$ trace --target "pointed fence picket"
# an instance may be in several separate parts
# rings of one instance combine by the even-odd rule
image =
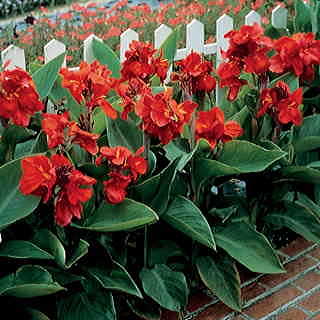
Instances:
[[[192,50],[207,55],[216,55],[216,68],[223,60],[221,52],[227,50],[228,46],[228,40],[224,37],[226,33],[233,29],[233,18],[225,14],[216,20],[216,42],[207,44],[204,43],[205,36],[204,31],[204,25],[195,19],[186,25],[186,47],[177,49],[174,60],[178,61],[186,57]],[[8,63],[7,68],[12,69],[18,67],[26,69],[25,55],[24,50],[14,45],[11,45],[1,52],[1,57],[2,63]],[[62,53],[66,52],[66,45],[54,39],[44,46],[44,62],[47,63]],[[125,61],[125,52],[129,49],[130,43],[134,40],[139,40],[139,34],[132,29],[128,29],[120,35],[120,61]],[[287,9],[279,5],[272,12],[271,20],[272,26],[278,29],[287,27],[287,17],[288,13]],[[159,49],[162,44],[173,31],[171,28],[165,25],[161,25],[154,31],[154,46]],[[92,42],[94,38],[100,41],[103,41],[95,35],[90,35],[84,42],[83,57],[84,61],[91,63],[94,59],[92,48]],[[261,16],[253,10],[246,15],[244,23],[247,25],[252,25],[255,23],[261,24]],[[217,87],[216,92],[217,105],[221,102],[226,90]],[[66,66],[66,60],[63,65]]]

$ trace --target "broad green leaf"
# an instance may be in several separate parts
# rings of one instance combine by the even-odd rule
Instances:
[[[50,274],[47,270],[42,267],[37,266],[26,265],[17,270],[15,274],[11,274],[7,276],[0,279],[0,295],[4,295],[13,296],[20,298],[28,298],[49,295],[65,289],[58,284],[59,283],[54,282]]]
[[[246,141],[241,141],[236,140],[225,143],[224,147],[219,157],[218,156],[218,161],[235,168],[243,173],[252,172],[259,172],[264,170],[278,160],[284,157],[286,154],[285,152],[276,150],[268,150],[261,147],[250,142]]]
[[[66,268],[69,268],[74,264],[80,259],[88,253],[89,243],[82,239],[80,239],[78,244],[76,248],[73,252],[71,256],[67,261],[66,266]]]
[[[27,141],[31,138],[35,136],[36,132],[32,130],[19,126],[14,125],[10,125],[9,127],[5,129],[2,135],[1,139],[5,144],[16,146],[14,145],[19,144]]]
[[[202,256],[197,258],[196,262],[196,266],[199,273],[201,279],[205,285],[227,305],[234,310],[241,311],[241,293],[240,284],[241,286],[240,277],[238,271],[234,262],[230,257],[226,256],[219,256],[215,259],[209,256]]]
[[[119,118],[114,120],[109,118],[105,117],[106,121],[107,133],[109,145],[112,147],[117,146],[122,146],[126,147],[133,152],[137,151],[143,144],[143,134],[142,132],[133,121],[129,120],[123,120]]]
[[[112,72],[112,77],[116,78],[120,78],[120,69],[121,67],[119,58],[111,48],[106,44],[94,38],[92,44],[92,49],[94,57],[102,64],[108,67],[111,72]]]
[[[191,238],[210,248],[215,249],[215,243],[213,235],[209,225],[206,219],[203,215],[198,207],[191,201],[181,196],[177,196],[170,204],[165,212],[161,217],[169,224],[173,227],[182,232]]]
[[[145,293],[155,301],[161,306],[172,311],[182,311],[186,305],[189,292],[187,285],[186,279],[183,273],[179,272],[175,272],[165,265],[161,264],[162,265],[156,265],[153,269],[148,269],[144,268],[140,273],[140,277]]]
[[[38,246],[42,249],[50,253],[55,259],[58,265],[64,268],[65,267],[66,257],[66,253],[64,248],[61,242],[55,234],[54,234],[50,231],[46,229],[39,229],[33,238],[32,242]]]
[[[308,240],[313,241],[320,244],[320,226],[319,219],[303,206],[302,206],[297,203],[284,202],[284,209],[274,210],[270,212],[264,219],[265,221],[274,225],[282,227],[286,227],[292,230]]]
[[[320,115],[316,114],[311,116],[305,117],[303,122],[301,126],[294,126],[294,132],[293,145],[296,152],[303,152],[310,151],[316,149],[320,147]]]
[[[297,89],[299,88],[299,77],[295,76],[295,74],[288,72],[278,77],[271,81],[271,87],[274,87],[277,83],[279,81],[284,81],[289,87],[291,91],[292,92]]]
[[[301,0],[295,0],[294,3],[295,11],[295,15],[294,22],[295,32],[307,32],[311,31],[311,12],[310,8],[308,4]]]
[[[71,283],[77,282],[85,280],[86,279],[82,276],[78,276],[80,275],[73,274],[68,270],[69,271],[64,271],[60,268],[50,267],[52,266],[46,266],[46,268],[51,274],[55,282],[57,282],[63,286],[65,286]]]
[[[89,273],[106,289],[119,291],[142,298],[142,295],[138,287],[130,275],[124,267],[118,263],[114,262],[111,268],[101,267],[93,267],[88,269]]]
[[[157,175],[150,178],[146,180],[140,184],[133,187],[132,190],[135,198],[153,208],[159,216],[166,210],[170,195],[173,182],[175,178],[180,158],[178,158],[173,161],[164,169]]]
[[[38,310],[29,308],[26,311],[26,315],[28,320],[50,320],[46,315]]]
[[[316,169],[310,168],[303,166],[289,166],[279,170],[280,175],[284,178],[286,178],[290,180],[295,180],[308,183],[312,183],[319,184],[320,182],[320,171]]]
[[[149,207],[143,204],[130,199],[125,199],[123,202],[115,205],[104,202],[101,205],[82,225],[73,224],[73,226],[94,231],[105,232],[109,232],[129,230],[135,228],[143,226],[147,224],[153,223],[157,221],[158,217],[156,213]]]
[[[194,178],[196,182],[196,184],[198,187],[201,183],[210,178],[214,178],[222,176],[235,175],[242,174],[241,170],[237,169],[237,168],[226,165],[225,164],[215,160],[203,159],[200,158],[195,160],[194,169]]]
[[[245,105],[242,109],[231,117],[230,120],[231,120],[238,122],[243,128],[243,126],[250,114],[250,109],[246,106]]]
[[[24,218],[33,212],[33,211],[38,205],[40,201],[40,197],[30,195],[26,196],[22,194],[19,190],[19,183],[21,176],[20,158],[6,164],[0,167],[0,181],[5,182],[5,187],[0,188],[0,230],[9,225],[20,219]]]
[[[26,259],[30,258],[31,259],[54,259],[54,257],[50,254],[38,247],[34,244],[28,241],[18,240],[13,240],[9,241],[4,243],[5,244],[0,245],[0,256],[3,257]]]
[[[178,164],[176,169],[180,171],[183,170],[186,165],[192,158],[196,152],[198,148],[198,143],[195,148],[191,151],[187,150],[188,147],[184,145],[180,141],[180,146],[178,141],[171,141],[170,143],[165,146],[164,147],[164,148],[166,152],[166,157],[171,161],[172,161],[180,157],[179,163]]]
[[[131,298],[127,300],[127,303],[132,312],[136,314],[139,318],[147,320],[160,320],[161,316],[161,310],[159,306],[151,300],[146,300]]]
[[[102,134],[106,127],[105,113],[104,112],[101,107],[96,107],[93,111],[93,133],[100,134]]]
[[[298,193],[298,200],[296,200],[296,203],[304,207],[312,212],[316,217],[320,218],[320,207],[314,202],[306,195],[303,193]]]
[[[175,28],[167,38],[162,44],[160,47],[160,51],[161,49],[163,53],[163,57],[169,61],[169,63],[172,63],[174,60],[175,55],[177,50],[177,46],[179,34],[179,30]]]
[[[59,71],[63,63],[65,57],[65,53],[63,53],[44,65],[33,74],[32,77],[35,83],[36,88],[39,94],[41,99],[43,99],[47,97],[50,93],[50,91],[54,84],[58,76]]]
[[[117,320],[113,297],[110,292],[100,290],[94,295],[89,295],[84,292],[79,293],[75,293],[71,296],[61,298],[58,304],[58,315],[57,320],[90,320],[88,319],[97,320]]]
[[[31,154],[42,153],[46,152],[48,149],[47,142],[47,138],[43,131],[38,134],[35,139],[27,141],[23,143],[20,143],[16,146],[14,155],[16,159],[31,155]]]
[[[215,232],[215,238],[217,246],[223,248],[228,254],[254,272],[265,273],[278,273],[285,272],[281,264],[277,255],[264,235],[254,230],[249,224],[242,222],[234,222],[223,227]]]

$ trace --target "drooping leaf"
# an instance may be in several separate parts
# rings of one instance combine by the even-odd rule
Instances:
[[[28,320],[50,320],[46,315],[38,310],[29,308],[26,311],[26,315]]]
[[[52,255],[38,247],[34,244],[28,241],[18,240],[12,240],[6,242],[1,245],[0,246],[0,256],[3,257],[7,257],[21,259],[55,259]]]
[[[130,275],[124,267],[118,263],[114,262],[111,268],[101,267],[92,267],[88,269],[89,273],[106,289],[114,290],[119,291],[142,298],[142,295],[138,287]]]
[[[123,120],[119,118],[114,120],[109,118],[105,117],[106,121],[107,133],[109,145],[112,147],[117,146],[122,146],[126,147],[133,152],[137,151],[143,144],[143,136],[142,132],[133,121],[129,120]]]
[[[262,273],[279,273],[284,272],[284,270],[275,251],[274,251],[266,237],[262,234],[254,230],[249,224],[242,222],[234,222],[223,227],[215,232],[216,245],[222,248],[231,256],[252,271]]]
[[[65,267],[66,257],[66,253],[64,248],[61,242],[58,238],[57,236],[47,229],[41,229],[36,231],[36,233],[32,241],[32,242],[38,246],[42,249],[50,253],[55,259],[58,265],[64,268]]]
[[[193,202],[182,196],[178,196],[170,204],[165,212],[161,217],[163,219],[173,227],[182,232],[191,238],[210,248],[215,249],[215,243],[213,235],[209,225],[206,219],[203,215],[200,210]]]
[[[240,277],[237,269],[233,260],[229,256],[224,255],[223,257],[219,256],[215,259],[209,256],[202,256],[197,258],[196,263],[197,269],[199,273],[201,279],[205,285],[227,305],[234,310],[241,311],[241,300]]]
[[[106,291],[98,290],[95,295],[89,295],[85,292],[75,293],[71,296],[65,297],[59,301],[58,306],[58,320],[86,320],[90,319],[99,320],[117,320],[113,297],[111,293]]]
[[[0,279],[0,295],[4,295],[13,296],[21,298],[28,298],[49,295],[65,289],[58,284],[59,283],[54,282],[50,274],[47,270],[42,267],[33,265],[26,265],[17,270],[16,274],[11,274]]]
[[[162,265],[156,265],[153,269],[148,269],[144,268],[140,273],[140,278],[142,282],[143,288],[146,294],[154,300],[161,306],[172,311],[182,311],[186,305],[189,291],[187,285],[186,279],[183,273],[179,272],[175,272],[165,265],[161,264]]]
[[[116,205],[114,205],[104,202],[101,205],[87,220],[83,221],[83,225],[73,224],[73,226],[94,231],[105,232],[109,232],[129,230],[138,227],[144,226],[144,225],[156,222],[158,218],[157,214],[149,207],[143,204],[130,199],[125,199],[123,202]]]
[[[120,67],[121,69],[120,61],[119,57],[116,54],[108,45],[94,38],[92,44],[92,49],[94,57],[102,64],[108,67],[111,72],[112,72],[112,77],[117,78],[121,77],[120,76]]]
[[[0,188],[0,230],[5,227],[31,214],[38,205],[40,201],[40,197],[30,195],[26,196],[22,194],[19,190],[19,183],[21,176],[20,158],[6,164],[0,167],[0,181],[5,181],[5,187]]]
[[[225,144],[223,149],[219,157],[218,156],[218,161],[226,165],[230,166],[239,170],[243,173],[250,172],[259,172],[264,170],[274,163],[276,161],[284,157],[286,154],[285,152],[276,150],[268,150],[263,148],[248,141],[243,141],[235,140],[229,142]]]
[[[263,219],[267,222],[274,225],[282,227],[286,227],[292,230],[308,240],[313,241],[319,244],[320,242],[320,226],[319,219],[303,206],[302,206],[297,203],[288,202],[286,201],[283,209],[274,210],[267,214],[267,216]]]
[[[35,83],[36,88],[39,94],[41,99],[43,99],[47,97],[50,93],[50,91],[54,84],[58,76],[58,73],[63,63],[65,57],[65,53],[63,53],[44,65],[33,74],[32,77]]]

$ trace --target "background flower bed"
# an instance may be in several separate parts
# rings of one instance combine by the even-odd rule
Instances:
[[[240,310],[242,306],[238,263],[254,272],[267,273],[284,272],[280,259],[266,236],[278,229],[287,228],[319,244],[319,145],[318,86],[319,82],[320,44],[316,37],[319,6],[313,4],[312,10],[301,1],[296,1],[297,12],[292,27],[295,33],[313,30],[316,34],[308,33],[295,34],[273,41],[263,35],[263,30],[257,25],[243,27],[226,35],[231,41],[230,49],[223,54],[225,60],[215,71],[211,62],[194,52],[180,62],[172,63],[177,48],[178,30],[174,31],[158,52],[148,43],[133,42],[123,64],[112,50],[103,43],[92,40],[92,55],[101,62],[81,63],[79,71],[60,69],[65,55],[60,55],[47,64],[33,69],[32,78],[23,70],[1,71],[1,101],[0,180],[6,182],[6,188],[0,189],[0,223],[2,239],[0,254],[3,264],[0,281],[0,298],[3,306],[21,317],[64,319],[99,317],[104,320],[137,316],[146,319],[159,319],[164,308],[183,314],[190,291],[204,284],[232,309]],[[164,84],[168,64],[173,64],[172,82]],[[48,101],[53,103],[58,114],[47,114]],[[215,94],[216,82],[222,88],[219,101]],[[19,303],[20,310],[13,309]]]
[[[160,5],[159,9],[153,10],[146,4],[131,7],[126,0],[122,0],[111,8],[102,8],[97,4],[93,4],[86,7],[73,5],[71,11],[60,15],[55,19],[49,19],[38,11],[36,16],[41,16],[35,25],[28,27],[26,31],[13,32],[13,27],[9,26],[2,31],[0,38],[0,50],[6,48],[10,43],[26,49],[27,62],[43,62],[43,47],[50,39],[57,39],[67,45],[69,65],[74,66],[80,63],[83,40],[93,33],[102,39],[117,52],[119,42],[118,38],[127,28],[131,28],[138,32],[141,40],[152,41],[155,29],[162,23],[174,28],[191,22],[194,18],[204,23],[205,27],[206,41],[210,43],[215,41],[215,21],[222,13],[227,13],[235,18],[235,28],[241,24],[246,14],[253,8],[264,16],[263,23],[269,24],[271,11],[279,2],[243,1],[238,2],[212,1],[200,1],[180,0]],[[185,28],[181,28],[178,46],[185,42]],[[270,32],[278,33],[271,28]]]

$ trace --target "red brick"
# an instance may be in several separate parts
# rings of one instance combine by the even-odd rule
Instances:
[[[300,303],[301,306],[307,310],[311,311],[312,312],[320,311],[320,292],[317,292]]]
[[[315,258],[320,259],[320,247],[317,247],[310,252],[308,254]]]
[[[305,257],[302,257],[298,259],[289,263],[285,266],[285,268],[287,272],[286,273],[278,274],[274,274],[265,276],[260,279],[259,282],[270,287],[273,287],[297,275],[304,270],[316,264],[316,262],[309,258]]]
[[[293,309],[290,309],[284,313],[282,313],[278,316],[278,320],[304,320],[308,318],[308,316],[302,311],[301,310],[292,308]]]
[[[197,292],[199,293],[196,293],[189,298],[189,302],[187,308],[187,309],[189,312],[193,312],[207,304],[213,301],[213,298],[201,292]]]
[[[305,238],[299,238],[293,241],[286,247],[281,248],[281,251],[286,254],[290,256],[294,256],[299,253],[306,249],[312,245],[314,244],[314,243],[304,239]]]
[[[300,294],[299,290],[293,287],[287,287],[266,298],[245,310],[244,313],[252,317],[260,318],[272,312],[296,297]]]
[[[208,308],[204,311],[202,312],[195,318],[193,319],[200,320],[208,320],[219,319],[226,316],[227,315],[232,312],[232,310],[221,302],[218,303]]]
[[[320,282],[320,274],[318,274],[314,272],[310,272],[302,278],[294,282],[294,284],[304,289],[305,290],[309,290],[313,288],[319,284]]]
[[[242,300],[244,303],[260,295],[266,291],[266,289],[258,284],[259,283],[255,282],[243,288],[242,289],[241,296],[242,294]]]
[[[166,310],[162,310],[161,319],[162,320],[177,320],[179,319],[178,314],[177,312],[174,312]]]

